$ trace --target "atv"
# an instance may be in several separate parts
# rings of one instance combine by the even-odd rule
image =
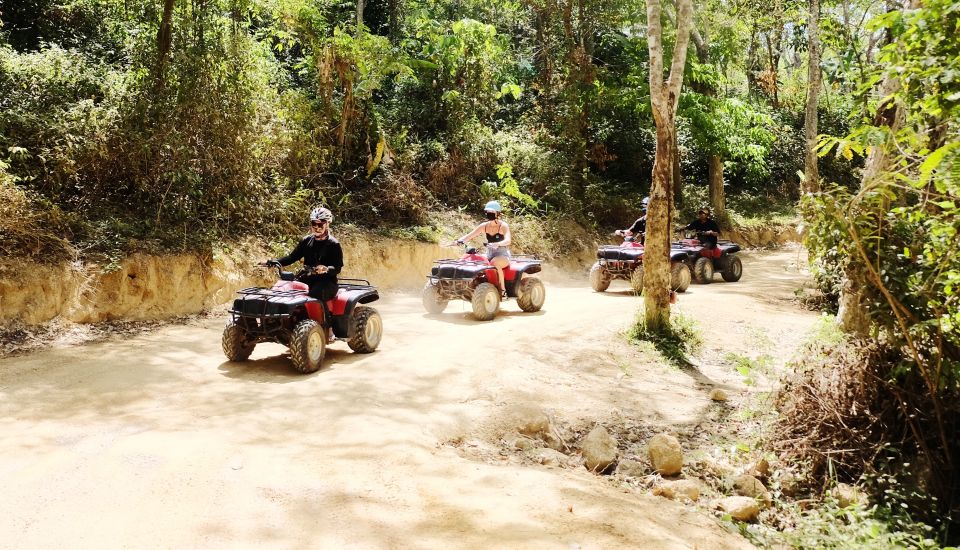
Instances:
[[[332,327],[333,335],[339,340],[346,340],[349,347],[356,353],[371,353],[378,347],[382,336],[382,320],[376,309],[363,305],[379,299],[378,290],[366,280],[341,278],[338,282],[338,292],[334,298],[323,302],[308,295],[309,285],[297,280],[293,273],[284,271],[277,263],[272,266],[277,268],[279,279],[271,288],[248,288],[240,290],[230,310],[231,317],[222,334],[222,348],[229,361],[243,361],[248,359],[257,344],[263,342],[276,342],[289,347],[293,368],[302,373],[311,373],[320,369],[326,350],[328,328]]]
[[[626,236],[623,243],[619,245],[602,245],[598,248],[597,255],[598,260],[592,267],[590,271],[590,283],[595,292],[604,292],[608,287],[613,279],[622,279],[630,281],[631,286],[636,293],[641,293],[643,289],[644,268],[642,263],[644,251],[644,245],[636,241],[631,236]],[[673,291],[684,292],[688,287],[691,280],[690,270],[686,263],[686,254],[676,250],[671,250],[671,286]],[[623,235],[622,231],[618,230],[614,234]]]
[[[692,272],[694,282],[702,284],[709,284],[712,280],[715,272],[719,272],[724,280],[728,282],[736,282],[740,280],[743,272],[742,261],[735,254],[742,249],[738,244],[728,240],[719,240],[715,248],[708,248],[703,242],[700,234],[685,232],[680,240],[672,243],[672,251],[682,251],[686,256],[686,261]]]
[[[428,313],[435,314],[443,313],[450,300],[464,300],[471,303],[473,316],[479,321],[492,320],[500,308],[501,300],[497,269],[473,247],[468,247],[460,259],[444,259],[435,261],[422,292],[422,302]],[[507,297],[515,298],[520,309],[527,313],[541,310],[545,300],[545,289],[541,279],[530,276],[542,270],[542,263],[537,257],[530,255],[514,255],[509,265],[503,269]]]

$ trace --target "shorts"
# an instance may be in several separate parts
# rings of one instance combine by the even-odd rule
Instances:
[[[488,248],[486,254],[488,261],[491,261],[495,258],[500,257],[504,257],[508,259],[508,262],[511,258],[511,255],[509,249],[504,247],[498,247],[494,248]]]

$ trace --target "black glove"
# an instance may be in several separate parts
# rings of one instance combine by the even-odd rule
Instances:
[[[269,259],[264,262],[264,264],[268,267],[282,267],[282,264],[276,259]]]

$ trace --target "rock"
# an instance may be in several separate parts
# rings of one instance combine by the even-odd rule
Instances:
[[[733,483],[735,492],[740,495],[753,498],[763,502],[765,506],[769,505],[771,501],[771,497],[769,492],[762,482],[754,476],[746,474],[742,474],[734,478]]]
[[[557,451],[563,451],[567,447],[564,441],[556,435],[555,430],[553,430],[551,425],[550,431],[540,434],[540,439],[550,448]]]
[[[800,478],[794,474],[789,472],[785,472],[778,477],[781,493],[786,496],[791,497],[797,496],[801,492],[802,487]]]
[[[638,461],[630,459],[623,459],[618,462],[616,472],[618,475],[632,477],[641,477],[645,475],[647,471],[646,465]]]
[[[830,493],[838,502],[838,504],[841,508],[845,508],[849,506],[863,503],[864,499],[863,495],[856,487],[843,483],[839,483],[836,487],[831,490]]]
[[[764,458],[761,459],[746,469],[743,473],[748,474],[760,479],[765,479],[769,477],[770,473],[770,467],[769,462]]]
[[[715,388],[710,392],[709,396],[712,401],[719,402],[724,402],[728,400],[728,396],[727,392],[719,388]]]
[[[549,416],[541,410],[530,408],[526,408],[517,410],[517,429],[519,433],[531,437],[536,437],[542,434],[551,432],[551,422]]]
[[[568,462],[568,457],[562,453],[552,449],[546,448],[538,448],[527,453],[529,457],[541,464],[549,466],[565,466]]]
[[[674,481],[667,481],[658,486],[653,489],[652,493],[657,496],[661,496],[673,500],[682,500],[687,499],[691,501],[698,501],[700,494],[700,490],[699,486],[695,481],[689,480],[676,480]]]
[[[714,476],[720,478],[725,478],[735,474],[735,470],[730,466],[724,463],[722,463],[710,457],[705,457],[700,461],[704,470],[705,470]]]
[[[615,462],[618,454],[617,442],[602,426],[598,426],[591,430],[581,443],[581,450],[585,463],[585,467],[589,470],[596,472],[602,472]]]
[[[756,520],[760,512],[760,508],[756,500],[752,498],[744,496],[731,496],[720,499],[717,503],[717,507],[724,512],[728,514],[734,519],[740,521],[751,522]]]
[[[516,438],[513,442],[511,446],[517,450],[526,451],[537,448],[536,442],[531,439],[527,437],[521,436]]]
[[[651,462],[655,470],[662,475],[675,475],[681,472],[683,464],[683,457],[682,448],[678,440],[673,436],[666,434],[658,434],[651,439],[648,445],[648,450]]]

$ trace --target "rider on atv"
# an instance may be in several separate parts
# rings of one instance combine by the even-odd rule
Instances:
[[[286,266],[303,259],[304,268],[296,278],[309,286],[309,296],[324,302],[334,297],[338,291],[337,274],[343,269],[343,252],[340,242],[329,232],[333,217],[329,208],[317,207],[310,212],[310,220],[311,232],[302,239],[290,254],[281,258],[268,260],[259,265],[276,265]],[[332,332],[328,328],[328,339],[332,339]]]
[[[720,228],[716,221],[711,218],[711,213],[708,207],[699,209],[697,218],[685,226],[680,229],[697,231],[699,240],[704,244],[705,248],[712,251],[717,247],[718,239],[720,232]]]
[[[636,220],[630,228],[622,230],[618,230],[614,233],[627,237],[634,237],[634,240],[643,244],[645,233],[647,209],[650,198],[646,196],[641,202],[642,216]],[[640,238],[636,238],[638,234]]]
[[[471,232],[456,240],[456,244],[461,244],[483,233],[487,240],[487,259],[496,269],[502,298],[507,298],[503,269],[510,265],[511,256],[509,248],[512,241],[510,229],[506,222],[501,221],[502,207],[498,201],[490,200],[484,207],[485,214],[487,221],[480,224]]]

